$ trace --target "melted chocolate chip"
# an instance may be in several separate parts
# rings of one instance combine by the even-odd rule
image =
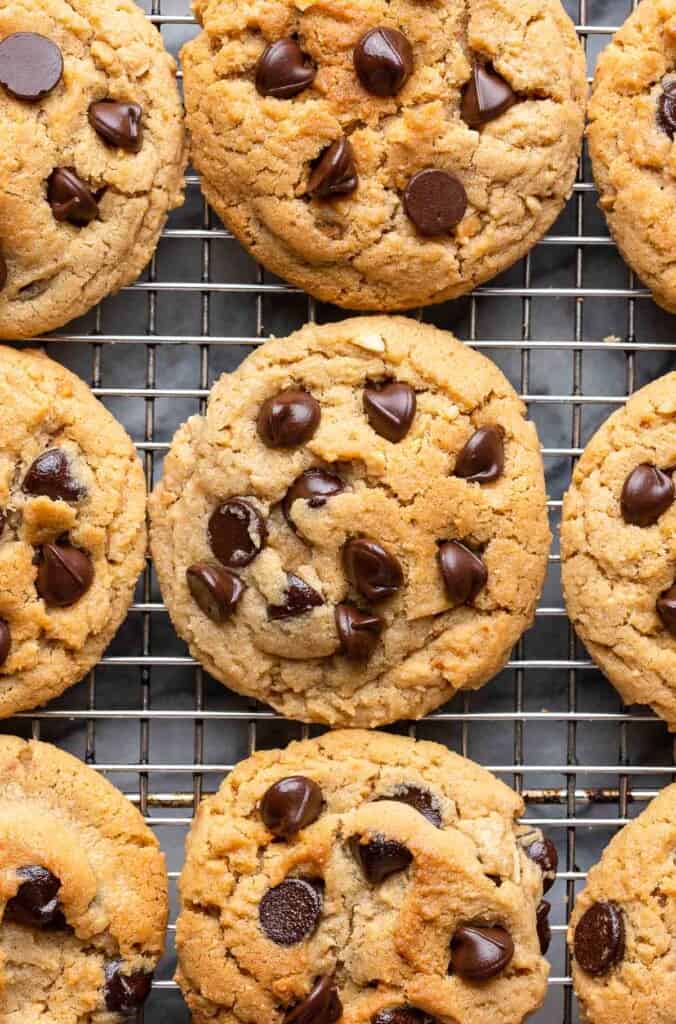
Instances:
[[[443,170],[429,168],[416,173],[410,180],[404,193],[404,208],[407,215],[420,233],[426,236],[435,236],[448,232],[462,220],[467,207],[467,197],[464,187],[457,177]]]
[[[11,635],[9,626],[6,620],[0,618],[0,667],[5,664],[9,656],[11,645]]]
[[[318,979],[307,998],[288,1011],[283,1020],[283,1024],[336,1024],[343,1012],[343,1007],[331,975],[324,975]]]
[[[455,606],[471,603],[485,586],[488,578],[487,568],[481,557],[473,552],[459,541],[443,542],[439,547],[438,554],[441,571],[448,596]]]
[[[95,195],[71,168],[60,167],[53,171],[48,182],[47,197],[56,220],[61,222],[66,221],[78,226],[87,224],[96,218],[100,212]]]
[[[388,800],[405,803],[415,809],[436,827],[441,829],[442,819],[438,803],[435,797],[428,791],[411,784],[407,784],[397,788],[391,795],[385,795],[377,797],[377,801]]]
[[[676,584],[658,598],[656,606],[658,614],[663,624],[669,633],[676,636]]]
[[[376,542],[363,538],[356,538],[347,541],[343,548],[343,564],[347,577],[354,587],[369,601],[376,602],[390,597],[398,591],[403,583],[403,572],[397,558]]]
[[[315,821],[320,815],[323,804],[322,791],[316,782],[303,776],[291,776],[280,780],[268,788],[263,797],[260,806],[262,819],[268,830],[277,836],[287,839],[293,836],[299,831]]]
[[[136,1014],[148,997],[152,986],[152,974],[139,971],[128,974],[122,972],[123,963],[119,960],[106,962],[104,970],[105,980],[104,995],[106,1007],[111,1012],[129,1015]]]
[[[18,868],[17,873],[20,883],[17,893],[6,904],[4,920],[24,925],[42,928],[53,927],[63,927],[65,923],[58,899],[58,893],[61,887],[61,880],[45,867],[36,864]]]
[[[323,904],[323,882],[318,879],[289,878],[266,892],[259,906],[259,918],[261,926],[269,939],[279,945],[286,946],[294,945],[302,941],[314,932],[319,922]]]
[[[676,129],[676,79],[662,85],[663,90],[657,101],[657,123],[659,128],[664,132],[673,140]]]
[[[356,190],[358,183],[353,147],[347,138],[342,137],[329,145],[320,155],[311,172],[307,187],[307,194],[316,198],[325,199],[333,196],[350,194]]]
[[[316,590],[299,577],[292,573],[288,573],[284,600],[281,605],[268,605],[268,615],[271,620],[278,620],[302,615],[324,604],[323,598]]]
[[[63,73],[63,58],[60,48],[49,39],[39,34],[30,32],[19,32],[8,36],[0,42],[0,82],[12,96],[20,100],[35,102],[47,95],[59,84]]]
[[[267,540],[268,532],[264,518],[250,502],[240,497],[232,497],[218,506],[209,519],[208,528],[209,543],[214,554],[222,564],[231,569],[242,569],[253,561],[264,547]]]
[[[511,961],[514,951],[514,943],[508,931],[503,927],[468,924],[457,928],[451,943],[452,962],[449,969],[463,978],[474,981],[482,981],[490,979],[502,971]]]
[[[553,843],[549,838],[544,837],[535,841],[526,848],[526,852],[529,858],[535,862],[541,870],[543,877],[543,890],[545,893],[550,890],[556,879],[556,875],[558,866],[558,854],[556,848]]]
[[[382,97],[390,97],[396,95],[406,83],[413,70],[413,51],[410,43],[404,34],[395,29],[376,27],[367,32],[359,41],[354,51],[353,60],[356,73],[362,85],[369,93]]]
[[[360,836],[353,836],[349,841],[350,850],[360,866],[366,879],[373,884],[378,884],[394,873],[400,872],[409,866],[413,860],[413,856],[406,846],[394,840],[389,840],[384,835],[377,834],[364,841]]]
[[[283,513],[290,526],[295,530],[296,528],[291,515],[293,504],[299,500],[306,501],[311,509],[322,508],[330,498],[344,491],[344,485],[340,477],[320,468],[312,468],[307,470],[296,479],[287,492],[282,502]]]
[[[237,575],[226,568],[205,562],[192,564],[186,571],[187,584],[193,598],[202,611],[214,622],[220,623],[226,620],[233,612],[244,591],[244,585]]]
[[[393,443],[399,442],[407,435],[415,415],[417,402],[415,391],[407,384],[395,381],[380,386],[370,385],[365,387],[363,400],[364,410],[371,426],[376,433]]]
[[[267,446],[273,448],[294,448],[306,443],[314,436],[321,418],[321,409],[316,399],[306,391],[296,388],[289,388],[266,400],[261,407],[257,420],[258,434]]]
[[[40,549],[36,586],[37,592],[47,605],[58,607],[68,607],[77,602],[89,589],[95,576],[92,561],[88,554],[69,544],[44,544]]]
[[[348,604],[338,604],[335,609],[335,620],[341,646],[340,651],[349,660],[356,662],[365,662],[370,658],[378,643],[384,624],[379,617],[367,612],[360,611],[356,606]]]
[[[644,463],[637,466],[626,478],[621,495],[621,507],[622,515],[626,523],[643,527],[654,525],[673,503],[675,498],[674,484],[671,476],[654,465]]]
[[[433,1016],[415,1007],[405,1005],[396,1007],[383,1009],[374,1015],[371,1019],[371,1024],[436,1024],[436,1018]]]
[[[597,902],[587,909],[577,924],[574,937],[574,955],[579,966],[588,974],[595,976],[604,975],[623,958],[625,949],[625,929],[622,911],[615,902]]]
[[[517,102],[517,98],[510,85],[491,67],[475,62],[472,68],[472,74],[463,92],[461,107],[461,117],[472,128],[477,129],[499,116]]]
[[[133,152],[139,152],[142,145],[142,132],[141,121],[143,112],[141,106],[135,103],[118,101],[107,99],[91,103],[88,114],[90,124],[101,138],[109,145]]]
[[[288,37],[269,44],[257,62],[255,78],[256,89],[262,96],[271,96],[281,99],[290,99],[313,84],[316,72],[308,56],[303,51],[295,39]]]
[[[53,500],[61,500],[67,502],[75,502],[85,494],[85,489],[73,475],[70,459],[62,449],[54,448],[46,451],[36,458],[29,468],[23,480],[22,489],[25,493],[35,496],[46,496]]]
[[[470,482],[487,483],[495,481],[502,475],[504,468],[504,433],[501,428],[489,426],[481,428],[475,432],[462,449],[457,458],[455,469],[455,475]]]
[[[546,954],[549,948],[551,941],[551,928],[549,922],[549,914],[551,909],[551,905],[548,901],[542,900],[537,907],[536,916],[536,929],[542,955]]]

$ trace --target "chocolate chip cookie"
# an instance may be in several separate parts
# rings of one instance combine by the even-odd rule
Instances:
[[[670,730],[676,730],[676,509],[674,479],[676,468],[676,372],[672,372],[641,389],[606,421],[588,445],[575,470],[572,485],[564,500],[561,534],[562,576],[568,614],[588,651],[628,704],[648,704],[668,723]]]
[[[590,869],[586,887],[577,899],[568,932],[574,987],[588,1024],[614,1024],[622,1020],[630,1020],[636,1024],[655,1024],[672,1020],[674,1009],[674,896],[676,881],[674,850],[676,843],[676,784],[664,789],[637,818],[623,828],[611,841],[598,864]]]
[[[642,0],[599,58],[589,108],[589,144],[594,176],[600,196],[600,202],[615,240],[625,260],[652,291],[656,302],[671,312],[676,312],[676,228],[672,214],[676,197],[676,147],[672,144],[676,127],[676,0]]]
[[[182,111],[175,80],[175,63],[164,49],[159,33],[132,0],[7,0],[0,10],[0,338],[25,338],[51,330],[85,313],[98,301],[136,279],[151,258],[169,210],[181,203],[186,158]]]
[[[193,7],[205,30],[183,49],[187,115],[204,195],[239,240],[265,267],[320,299],[354,309],[403,309],[459,296],[506,268],[526,253],[557,217],[572,187],[582,135],[586,94],[585,62],[571,22],[557,0],[501,5],[473,0],[467,6],[454,0],[425,4],[412,0],[346,5],[338,0],[265,0],[253,7],[247,0],[196,0]]]
[[[136,1013],[151,990],[152,973],[163,949],[168,912],[167,878],[164,860],[156,839],[135,808],[103,777],[74,758],[50,745],[4,736],[0,738],[0,1019],[5,1022],[52,1024],[112,1024]]]
[[[206,417],[193,417],[178,431],[150,503],[152,550],[162,592],[176,629],[210,673],[233,689],[268,702],[289,717],[331,724],[372,725],[427,713],[464,688],[478,688],[502,668],[515,642],[531,622],[546,570],[549,541],[543,470],[536,431],[514,391],[496,366],[446,333],[405,318],[372,317],[323,326],[309,325],[287,339],[267,342],[213,387]]]
[[[181,912],[177,926],[178,980],[196,1023],[246,1021],[255,1024],[334,1024],[341,1019],[374,1024],[434,1024],[438,1021],[518,1024],[543,1002],[549,968],[540,951],[546,936],[546,903],[540,899],[556,873],[556,848],[537,831],[516,825],[524,805],[515,793],[480,767],[438,745],[379,733],[339,731],[280,750],[261,752],[240,764],[215,795],[203,802],[190,832],[180,884]]]
[[[132,441],[111,414],[98,402],[81,380],[39,352],[0,348],[0,542],[0,718],[39,705],[78,681],[98,660],[126,614],[143,563],[146,543],[144,475]]]

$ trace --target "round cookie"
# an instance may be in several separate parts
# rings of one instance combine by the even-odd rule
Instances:
[[[515,642],[531,622],[546,570],[550,539],[542,463],[536,432],[516,394],[496,366],[446,333],[406,318],[372,317],[323,326],[309,325],[286,339],[267,342],[213,387],[206,417],[192,417],[177,433],[150,503],[152,552],[162,592],[176,629],[211,674],[235,690],[265,700],[288,717],[331,724],[372,725],[425,714],[464,688],[478,688],[503,667]]]
[[[160,35],[132,0],[7,0],[0,9],[0,331],[1,338],[25,338],[49,331],[87,312],[95,303],[136,279],[151,258],[169,211],[181,203],[186,154],[182,110],[175,79],[175,62],[164,49]]]
[[[676,511],[674,479],[676,464],[676,372],[672,372],[641,389],[605,422],[587,446],[576,467],[571,486],[564,499],[561,532],[562,579],[568,614],[593,659],[621,694],[625,703],[649,704],[667,723],[672,731],[676,729]]]
[[[664,789],[636,819],[619,831],[606,848],[599,863],[590,869],[586,887],[576,900],[568,932],[574,987],[588,1024],[613,1024],[626,1018],[638,1024],[665,1024],[672,1019],[676,997],[674,895],[676,891],[676,872],[673,853],[676,842],[676,784]]]
[[[264,0],[253,8],[246,0],[197,0],[193,8],[205,31],[182,49],[187,117],[192,136],[192,154],[206,198],[250,253],[270,270],[318,298],[354,309],[403,309],[460,296],[520,259],[554,222],[572,188],[581,142],[587,91],[584,59],[573,26],[557,0],[520,0],[505,6],[474,0],[467,7],[455,0],[356,3],[352,0]]]
[[[168,911],[167,879],[164,859],[156,839],[136,809],[104,778],[73,757],[48,744],[0,736],[0,1019],[7,1024],[112,1024],[134,1015],[150,992],[152,974],[163,950]]]
[[[672,142],[676,128],[676,0],[642,0],[599,57],[589,108],[589,145],[594,176],[600,197],[600,202],[615,240],[625,260],[652,291],[655,302],[671,312],[676,312],[676,233],[672,213],[676,197],[676,149]]]
[[[338,731],[279,750],[260,752],[239,765],[215,795],[202,802],[187,841],[186,860],[180,881],[181,911],[177,926],[178,980],[196,1024],[239,1022],[254,1024],[334,1024],[340,1019],[353,1024],[431,1024],[438,1021],[517,1024],[539,1007],[545,995],[548,966],[539,949],[547,927],[538,934],[537,910],[557,868],[553,844],[515,822],[524,807],[518,795],[483,769],[439,745],[380,733]]]
[[[37,351],[19,351],[0,346],[0,407],[4,413],[0,433],[0,708],[0,718],[36,706],[63,692],[96,664],[126,614],[145,556],[145,479],[131,438],[79,378]]]

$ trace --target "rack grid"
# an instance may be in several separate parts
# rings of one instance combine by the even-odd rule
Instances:
[[[552,972],[547,1003],[534,1019],[539,1024],[573,1024],[578,1020],[565,950],[566,917],[587,872],[615,831],[676,775],[673,740],[646,708],[626,709],[578,644],[566,619],[560,590],[557,530],[561,504],[574,462],[598,425],[638,387],[674,366],[673,320],[656,307],[622,261],[607,233],[585,156],[568,206],[546,238],[519,264],[471,296],[412,314],[447,328],[498,362],[525,400],[543,443],[554,544],[547,584],[532,630],[521,640],[505,670],[480,692],[462,695],[420,723],[399,723],[394,730],[437,740],[487,766],[524,795],[527,819],[544,827],[559,848],[560,871],[549,898],[553,906]],[[44,709],[5,722],[6,730],[55,742],[109,777],[141,810],[166,851],[172,884],[172,913],[168,945],[144,1019],[147,1024],[184,1024],[190,1019],[173,981],[175,892],[187,829],[202,795],[215,789],[226,771],[256,748],[280,745],[316,731],[285,720],[255,702],[233,695],[207,676],[172,631],[149,559],[129,616],[106,656],[86,680]],[[203,408],[210,384],[271,333],[283,335],[309,319],[325,321],[349,314],[320,304],[267,274],[246,255],[201,200],[197,176],[190,174],[185,207],[171,217],[157,254],[142,280],[45,342],[50,355],[77,371],[128,428],[143,459],[149,487],[157,479],[170,438],[185,417]],[[587,51],[590,75],[598,52],[631,10],[626,0],[574,0],[566,6]],[[174,53],[197,31],[186,0],[146,0],[142,5]]]

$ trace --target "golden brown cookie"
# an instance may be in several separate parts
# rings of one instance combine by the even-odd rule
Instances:
[[[533,830],[526,832],[515,823],[524,806],[516,794],[483,769],[436,744],[378,733],[339,731],[280,750],[259,753],[240,764],[215,795],[202,803],[190,833],[180,885],[181,911],[177,927],[178,979],[196,1024],[293,1024],[433,1024],[437,1021],[518,1024],[542,1004],[549,967],[540,952],[546,929],[538,931],[538,906],[557,864],[552,845]]]

